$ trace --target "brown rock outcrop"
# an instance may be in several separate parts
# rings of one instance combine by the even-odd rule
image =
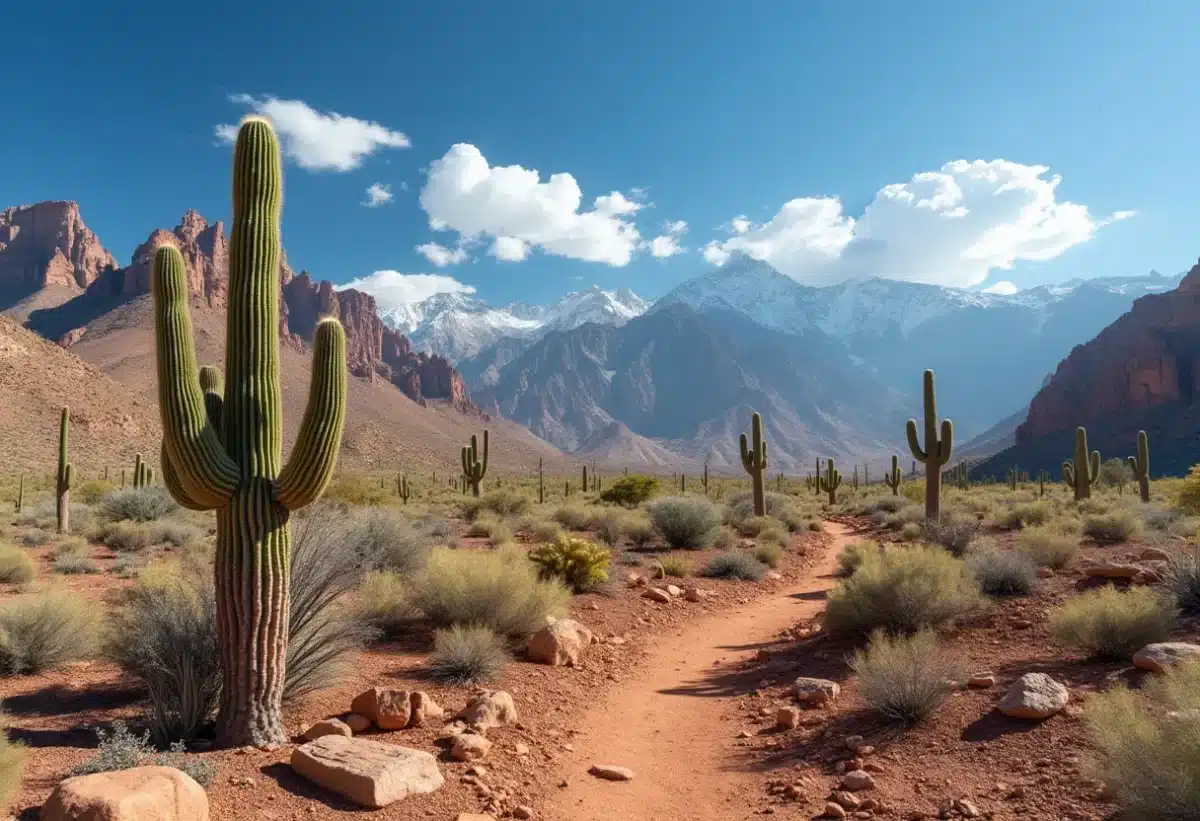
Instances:
[[[52,285],[64,285],[85,288],[107,271],[118,268],[116,260],[100,243],[98,237],[83,223],[78,204],[70,201],[49,201],[35,204],[8,208],[0,212],[0,289],[8,291],[32,291]]]

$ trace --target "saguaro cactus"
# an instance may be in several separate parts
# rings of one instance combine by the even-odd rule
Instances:
[[[411,489],[405,476],[399,475],[397,478],[397,494],[406,506],[411,496]]]
[[[72,483],[72,466],[68,458],[69,410],[66,406],[61,410],[59,443],[58,462],[56,478],[56,503],[57,533],[64,534],[69,532],[69,495]]]
[[[480,497],[480,483],[487,472],[489,448],[489,432],[485,428],[483,435],[482,460],[480,460],[477,437],[472,434],[469,446],[464,446],[461,451],[462,471],[464,478],[470,485],[473,496]]]
[[[818,482],[819,490],[828,494],[828,501],[830,505],[836,504],[836,492],[841,484],[841,473],[835,469],[834,461],[831,457],[827,462],[827,469],[824,475],[818,474]]]
[[[240,126],[234,151],[232,228],[229,244],[229,277],[225,371],[228,385],[219,428],[213,424],[197,370],[184,260],[176,247],[164,246],[155,253],[153,274],[159,400],[164,436],[163,471],[172,494],[190,509],[216,509],[217,539],[214,571],[222,681],[217,727],[220,744],[267,746],[288,741],[281,711],[287,654],[291,513],[318,499],[332,477],[344,427],[347,389],[345,334],[336,319],[322,319],[315,328],[310,394],[293,453],[283,465],[279,343],[279,226],[282,190],[282,166],[278,141],[268,121],[251,117]]]
[[[1086,431],[1084,427],[1077,427],[1075,439],[1074,461],[1063,461],[1063,477],[1066,484],[1074,490],[1074,497],[1076,501],[1090,498],[1091,486],[1095,484],[1099,477],[1100,454],[1097,450],[1088,454]]]
[[[133,475],[133,488],[141,488],[149,486],[153,481],[153,469],[143,459],[142,455],[139,452],[135,457],[135,463]]]
[[[898,489],[902,481],[902,475],[898,465],[898,455],[892,455],[892,465],[890,471],[885,471],[884,478],[885,484],[892,490],[893,496],[898,495]]]
[[[709,494],[709,477],[708,464],[707,459],[703,467],[702,484],[706,498]]]
[[[1129,456],[1128,461],[1132,469],[1134,476],[1138,483],[1140,499],[1144,502],[1150,502],[1148,437],[1145,431],[1138,431],[1136,456]]]
[[[545,500],[544,487],[543,459],[539,456],[538,477],[538,488],[539,504],[543,504]]]
[[[813,485],[815,489],[815,494],[819,496],[822,492],[820,485],[821,463],[820,457],[815,457],[815,466],[814,481]]]
[[[953,445],[953,426],[950,420],[942,420],[939,437],[934,374],[933,370],[925,370],[923,378],[925,449],[920,446],[916,421],[910,418],[906,425],[906,434],[912,457],[926,466],[925,515],[927,520],[937,520],[940,515],[941,468],[949,461]]]
[[[749,442],[745,433],[741,434],[739,439],[741,459],[744,469],[751,476],[754,516],[766,516],[763,476],[768,463],[767,445],[763,438],[761,416],[756,411],[752,416],[752,425],[751,438]]]
[[[1050,479],[1050,473],[1044,469],[1041,469],[1038,474],[1039,490],[1039,497],[1043,497],[1045,493],[1045,482]]]
[[[587,493],[589,488],[588,477],[588,470],[586,464],[582,466],[582,482],[581,487],[583,492]]]
[[[15,504],[15,512],[18,514],[22,513],[23,509],[24,493],[24,474],[21,472],[19,479],[19,483],[17,496]]]

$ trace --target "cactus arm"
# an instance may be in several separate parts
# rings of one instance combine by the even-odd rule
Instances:
[[[947,419],[941,421],[940,436],[938,443],[938,461],[943,465],[947,463],[951,455],[953,447],[953,425],[951,420]]]
[[[277,480],[277,499],[284,507],[294,511],[311,503],[318,498],[333,477],[345,423],[347,383],[345,334],[336,319],[328,318],[318,323],[315,334],[313,361],[313,373],[308,403],[294,449]]]
[[[906,424],[906,436],[911,453],[916,460],[923,463],[927,461],[928,455],[920,445],[918,435],[917,422],[913,419],[909,419]]]
[[[1062,467],[1064,482],[1070,487],[1075,488],[1075,479],[1073,466],[1071,462],[1064,461]]]
[[[187,303],[188,298],[184,263],[180,252],[175,247],[165,246],[156,251],[153,274],[153,291],[157,338],[156,345],[160,408],[166,448],[176,475],[190,500],[210,508],[223,506],[230,498],[240,479],[239,467],[227,454],[215,430],[210,423],[198,379],[192,329]]]
[[[1100,456],[1099,451],[1091,451],[1088,467],[1088,485],[1095,485],[1099,478]]]
[[[164,442],[161,448],[160,458],[164,483],[171,496],[182,506],[190,510],[202,511],[209,509],[187,496],[186,490],[179,481],[178,476],[172,468],[166,446]]]
[[[748,439],[745,433],[741,433],[739,439],[741,459],[744,469],[748,472],[752,470],[752,465],[750,453],[748,445]]]
[[[220,369],[215,366],[205,366],[200,369],[199,378],[200,386],[203,393],[207,413],[210,423],[220,436],[222,430],[224,381]]]

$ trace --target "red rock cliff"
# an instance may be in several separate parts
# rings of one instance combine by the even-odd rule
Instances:
[[[97,237],[83,222],[77,203],[66,201],[49,201],[26,206],[12,207],[0,212],[0,289],[7,291],[32,291],[52,285],[86,288],[106,271],[118,267],[115,259],[100,243]]]
[[[1016,437],[1018,444],[1083,425],[1114,413],[1143,410],[1182,400],[1188,404],[1200,394],[1200,261],[1172,292],[1144,296],[1126,313],[1089,342],[1076,348],[1061,362],[1049,382],[1032,400],[1026,421],[1017,428]]]

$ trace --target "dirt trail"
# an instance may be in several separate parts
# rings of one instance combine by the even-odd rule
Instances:
[[[674,821],[678,819],[733,820],[750,818],[762,793],[763,774],[742,771],[731,765],[738,726],[723,718],[736,694],[722,679],[734,665],[754,655],[759,644],[773,639],[782,630],[816,614],[825,606],[820,593],[831,587],[836,554],[847,540],[851,529],[835,522],[824,525],[835,540],[802,584],[778,592],[736,612],[717,614],[692,624],[680,634],[658,640],[646,667],[590,710],[579,727],[582,733],[572,740],[576,749],[560,766],[568,785],[547,798],[547,818],[556,821]],[[592,763],[630,767],[636,774],[632,781],[612,784],[586,774]]]

